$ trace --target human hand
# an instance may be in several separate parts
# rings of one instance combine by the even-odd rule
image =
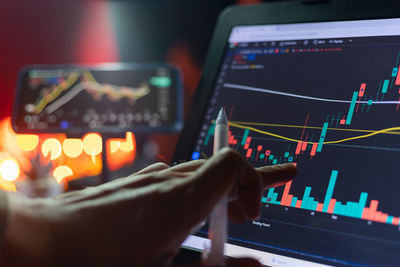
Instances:
[[[155,164],[133,175],[99,186],[66,194],[50,199],[27,199],[17,195],[10,195],[11,218],[7,234],[6,247],[10,255],[18,255],[11,260],[16,266],[27,262],[41,266],[154,266],[170,266],[169,260],[174,256],[181,243],[196,225],[205,220],[213,208],[223,195],[229,193],[230,198],[228,214],[233,222],[242,222],[247,218],[257,218],[260,212],[260,201],[263,188],[286,184],[296,173],[296,166],[289,164],[272,166],[255,169],[236,152],[230,149],[223,149],[207,161],[201,160],[189,162],[172,167],[162,164]],[[260,266],[254,259],[232,259],[227,262],[227,266]],[[202,266],[202,263],[195,263],[187,266]]]

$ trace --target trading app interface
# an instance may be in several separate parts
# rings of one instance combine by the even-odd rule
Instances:
[[[299,172],[296,178],[283,187],[266,189],[261,200],[262,206],[262,218],[239,225],[229,224],[229,244],[327,264],[351,264],[394,265],[400,261],[400,208],[398,163],[400,156],[400,19],[358,21],[266,26],[242,26],[233,28],[226,51],[192,155],[192,160],[212,155],[214,121],[220,108],[226,108],[230,123],[229,145],[255,166],[289,163],[297,164]],[[267,264],[274,265],[280,259],[273,256]],[[197,236],[206,237],[206,229],[202,229]]]
[[[178,93],[176,71],[166,67],[155,68],[133,69],[128,70],[86,69],[31,69],[25,72],[20,90],[19,104],[17,108],[16,125],[17,129],[27,131],[56,129],[67,130],[79,128],[100,131],[107,128],[132,129],[139,127],[146,129],[157,127],[173,127],[177,120],[178,113],[176,100]]]

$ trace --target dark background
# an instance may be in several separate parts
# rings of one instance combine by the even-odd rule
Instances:
[[[201,70],[207,50],[219,13],[228,5],[239,4],[251,4],[263,2],[259,0],[204,0],[200,1],[172,0],[167,1],[155,0],[118,1],[84,0],[55,1],[51,0],[9,0],[0,2],[0,93],[0,120],[10,115],[15,91],[18,70],[23,66],[29,64],[99,63],[104,62],[169,62],[175,64],[182,70],[185,89],[185,112],[187,110],[201,74]],[[178,134],[163,134],[150,136],[160,145],[159,160],[168,161],[172,155]]]

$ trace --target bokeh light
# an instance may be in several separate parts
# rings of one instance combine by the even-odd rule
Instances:
[[[111,154],[116,153],[119,149],[121,145],[121,141],[117,141],[111,140],[110,143]]]
[[[5,159],[7,160],[3,160],[0,164],[0,171],[1,177],[5,180],[10,182],[14,181],[19,177],[20,173],[20,168],[18,162],[14,159]]]
[[[135,138],[132,132],[127,132],[126,135],[125,139],[111,139],[109,140],[110,144],[110,150],[111,154],[113,154],[120,150],[124,152],[130,152],[134,150],[135,148],[135,141],[134,143]]]
[[[39,141],[39,137],[36,135],[22,134],[20,134],[16,136],[17,142],[19,148],[24,151],[30,151],[34,150],[37,146]]]
[[[90,133],[85,136],[83,140],[83,149],[86,154],[91,156],[95,156],[101,153],[102,151],[102,139],[100,135],[95,133]]]
[[[47,158],[50,152],[50,159],[53,160],[54,160],[61,156],[62,151],[62,147],[60,141],[59,141],[55,138],[50,138],[46,140],[45,140],[42,145],[42,153],[45,158]]]
[[[63,151],[68,157],[75,158],[82,154],[83,150],[83,144],[81,140],[73,138],[75,139],[69,138],[71,139],[64,139],[62,147]]]
[[[134,150],[133,140],[133,136],[132,132],[127,132],[126,135],[126,141],[120,143],[120,149],[125,152],[129,152],[133,150]]]
[[[73,172],[71,168],[67,166],[63,165],[64,166],[59,166],[53,171],[53,175],[56,179],[59,184],[65,178],[73,175]]]

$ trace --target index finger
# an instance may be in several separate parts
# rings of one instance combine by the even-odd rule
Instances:
[[[186,210],[190,207],[192,212],[196,210],[197,216],[193,216],[197,221],[201,217],[207,216],[211,209],[218,201],[222,196],[232,190],[236,190],[238,198],[237,200],[247,216],[253,218],[258,216],[259,212],[262,189],[266,185],[275,185],[279,183],[284,183],[290,180],[294,176],[293,166],[255,168],[248,163],[238,152],[231,149],[223,149],[199,167],[192,177],[184,181],[186,189],[184,191],[191,193],[185,198],[185,204],[181,207]]]
[[[265,187],[274,187],[282,185],[293,179],[297,172],[296,167],[292,164],[283,164],[281,165],[267,166],[255,169],[252,167],[247,167],[239,178],[237,192],[237,200],[247,216],[251,218],[256,218],[259,216],[260,208],[260,202],[262,191]]]
[[[285,163],[287,164],[274,165],[270,166],[266,166],[258,168],[256,170],[260,175],[262,179],[263,185],[265,187],[275,187],[283,185],[292,179],[297,173],[297,168],[295,164],[291,163]]]

